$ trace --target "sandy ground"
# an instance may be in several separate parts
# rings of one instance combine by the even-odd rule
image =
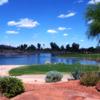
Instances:
[[[20,79],[25,83],[39,83],[40,84],[45,83],[45,75],[41,74],[37,74],[39,75],[27,75],[17,76],[13,76]],[[10,70],[17,67],[20,67],[20,65],[0,65],[0,76],[9,76],[9,72],[8,74],[9,70]],[[72,75],[67,74],[63,75],[62,83],[63,82],[69,81],[67,80],[72,77],[70,76]],[[22,65],[21,64],[21,66],[22,66]]]
[[[20,67],[20,65],[0,65],[0,76],[9,76],[9,72],[8,74],[9,70],[10,70],[17,67]]]
[[[45,79],[46,75],[40,74],[38,75],[26,75],[18,76],[16,77],[20,79],[25,83],[37,83],[41,84],[45,83]],[[65,74],[64,76],[63,74],[63,78],[61,82],[67,82],[69,78],[70,78],[72,77],[68,74]]]

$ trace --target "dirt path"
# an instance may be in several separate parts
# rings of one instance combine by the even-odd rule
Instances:
[[[30,83],[34,84],[35,83],[40,84],[44,84],[45,83],[45,79],[46,75],[42,74],[37,74],[39,75],[26,75],[18,76],[16,77],[20,79],[25,83]],[[62,80],[62,82],[67,82],[70,77],[71,79],[71,75],[69,74],[64,74]]]
[[[0,76],[9,76],[9,72],[8,74],[9,70],[10,70],[17,67],[20,67],[20,65],[0,65]]]

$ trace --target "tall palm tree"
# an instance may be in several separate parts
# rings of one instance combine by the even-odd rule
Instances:
[[[89,38],[97,38],[99,45],[100,43],[100,3],[96,3],[95,0],[94,0],[94,4],[92,4],[87,7],[86,16],[86,20],[88,23],[88,28],[87,33]]]

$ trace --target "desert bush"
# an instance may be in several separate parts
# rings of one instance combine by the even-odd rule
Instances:
[[[21,80],[17,79],[18,78],[8,77],[3,77],[1,78],[0,79],[0,92],[5,95],[5,96],[9,98],[12,97],[13,97],[23,92],[24,92],[23,82],[22,84]]]
[[[45,80],[47,82],[55,82],[62,81],[60,80],[64,77],[63,76],[60,72],[56,71],[51,71],[47,73]]]
[[[76,70],[76,71],[71,73],[73,77],[75,80],[79,80],[81,76],[82,73],[78,70]]]
[[[80,81],[82,85],[91,86],[95,86],[100,79],[100,76],[99,78],[98,73],[94,72],[86,72],[88,73],[84,73],[80,79]]]

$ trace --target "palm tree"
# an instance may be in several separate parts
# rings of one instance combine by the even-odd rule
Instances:
[[[97,38],[99,44],[100,42],[100,3],[96,3],[95,0],[94,0],[94,4],[89,5],[86,12],[86,20],[88,23],[88,28],[87,33],[89,38]]]

